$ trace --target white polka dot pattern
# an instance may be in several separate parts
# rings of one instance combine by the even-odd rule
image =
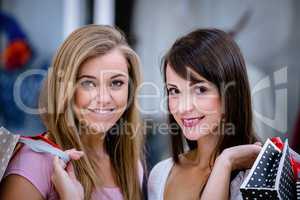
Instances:
[[[263,147],[252,168],[251,169],[249,174],[243,183],[240,189],[243,197],[243,199],[247,199],[251,200],[255,199],[259,200],[272,199],[288,200],[289,199],[296,199],[296,188],[294,179],[294,175],[292,169],[289,157],[289,149],[287,141],[282,152],[269,140],[267,140]]]
[[[6,169],[9,161],[11,158],[15,147],[18,141],[20,136],[18,135],[11,134],[9,131],[2,127],[0,129],[0,182]]]
[[[297,200],[300,200],[300,181],[297,181],[296,184]]]
[[[282,159],[279,166],[279,171],[278,175],[279,179],[279,194],[281,198],[282,199],[287,200],[292,199],[296,199],[296,191],[295,178],[291,164],[290,157],[289,148],[287,142],[286,142],[284,147]]]

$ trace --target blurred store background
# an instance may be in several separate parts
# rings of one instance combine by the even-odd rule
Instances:
[[[34,113],[41,83],[45,72],[49,66],[53,55],[64,39],[75,29],[86,24],[108,24],[117,26],[125,32],[130,43],[140,56],[142,63],[142,69],[144,82],[139,96],[142,116],[147,125],[147,142],[149,167],[168,155],[169,149],[168,137],[159,125],[165,120],[164,113],[165,108],[163,87],[160,69],[161,58],[176,38],[197,28],[214,27],[230,32],[240,46],[245,56],[252,89],[253,105],[255,116],[255,128],[259,136],[263,139],[275,136],[289,139],[294,148],[300,148],[300,137],[296,135],[300,130],[300,117],[297,121],[300,102],[300,67],[299,63],[300,51],[300,0],[163,0],[36,0],[0,0],[0,50],[1,54],[0,79],[0,124],[15,133],[27,135],[32,135],[45,131],[38,116]],[[27,108],[26,112],[20,108],[20,104]],[[20,89],[15,86],[22,82]],[[30,72],[35,72],[33,76]]]

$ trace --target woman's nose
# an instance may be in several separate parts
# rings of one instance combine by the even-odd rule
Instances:
[[[105,87],[99,87],[97,91],[97,93],[95,99],[97,102],[97,104],[105,105],[110,103],[112,102],[112,98],[111,93],[109,89]]]
[[[193,98],[189,95],[185,95],[179,100],[178,107],[178,112],[180,113],[184,113],[193,111],[194,107],[193,102]]]

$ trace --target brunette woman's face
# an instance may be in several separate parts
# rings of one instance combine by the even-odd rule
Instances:
[[[216,128],[219,127],[221,118],[221,102],[219,93],[217,88],[210,82],[197,73],[198,82],[192,82],[185,79],[181,77],[167,64],[166,71],[166,80],[168,95],[168,104],[169,110],[172,115],[181,128],[184,135],[187,139],[192,140],[197,140],[202,137],[206,135],[211,134],[216,132]]]
[[[79,120],[84,120],[84,124],[97,131],[97,132],[104,133],[110,129],[120,118],[124,112],[126,108],[128,100],[128,96],[129,78],[127,61],[123,54],[118,49],[114,49],[106,54],[98,57],[88,59],[81,66],[77,78],[77,86],[75,92],[75,97],[74,101],[75,105],[75,111],[76,115]]]

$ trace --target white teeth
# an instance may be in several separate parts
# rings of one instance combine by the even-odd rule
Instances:
[[[186,119],[185,118],[184,123],[196,123],[201,119]]]
[[[194,122],[200,120],[198,119],[184,119],[185,122]]]
[[[90,109],[91,111],[99,114],[106,114],[111,112],[115,109]]]

